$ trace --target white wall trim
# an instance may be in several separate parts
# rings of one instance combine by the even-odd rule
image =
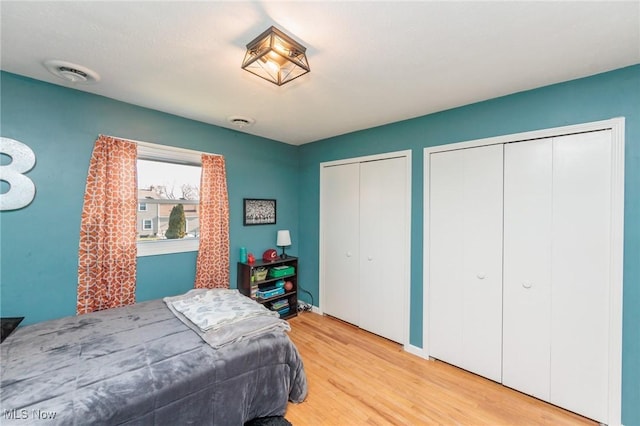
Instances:
[[[325,168],[340,165],[405,157],[407,162],[406,175],[406,215],[405,244],[403,256],[406,260],[405,271],[405,275],[402,277],[404,302],[403,311],[403,340],[401,343],[406,351],[408,351],[410,330],[410,287],[411,265],[411,199],[412,163],[411,150],[404,150],[392,152],[337,160],[320,163],[320,207],[319,230],[319,302],[318,310],[321,314],[323,310],[324,294],[324,279],[323,275],[324,265],[323,246],[324,248],[323,231],[323,221],[322,207],[324,202],[322,194],[323,194],[322,182]]]
[[[144,257],[148,256],[198,251],[199,249],[199,238],[185,238],[187,239],[173,240],[161,240],[149,242],[137,242],[137,257]]]
[[[609,425],[617,425],[622,424],[621,420],[622,384],[622,341],[623,319],[623,274],[624,220],[625,128],[625,119],[621,118],[611,119],[612,141],[612,150],[611,203],[612,207],[611,224],[611,258],[610,281],[613,285],[610,290],[610,302],[609,313],[610,317],[609,334]]]
[[[609,425],[621,425],[622,377],[622,330],[623,320],[622,316],[624,217],[624,163],[625,117],[620,117],[607,120],[506,135],[442,145],[424,148],[423,239],[423,339],[422,357],[429,358],[429,248],[430,244],[429,227],[429,178],[430,174],[429,158],[432,153],[482,146],[553,137],[577,133],[611,129],[612,133],[612,166],[611,192],[612,196],[611,225],[611,263],[610,280],[612,286],[610,290],[609,329]]]
[[[405,351],[412,354],[422,358],[428,358],[423,349],[413,345],[409,344],[404,346]]]
[[[357,163],[395,158],[400,157],[406,157],[410,160],[412,151],[410,150],[404,150],[398,151],[365,156],[342,159],[319,163],[321,172],[323,168],[332,166],[348,164]]]

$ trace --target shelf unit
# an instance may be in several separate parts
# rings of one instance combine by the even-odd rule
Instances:
[[[274,310],[271,305],[281,300],[288,300],[289,311],[280,317],[284,319],[295,317],[297,313],[298,304],[297,299],[298,281],[297,283],[298,265],[298,258],[289,256],[268,262],[256,260],[254,263],[238,262],[237,281],[237,289],[244,295],[250,297],[268,308]],[[265,268],[268,270],[278,266],[293,266],[293,274],[275,278],[271,278],[268,272],[266,278],[262,280],[255,280],[256,272],[259,268]],[[279,280],[290,281],[292,284],[292,289],[282,294],[267,298],[262,298],[256,297],[256,292],[265,290],[276,285]]]

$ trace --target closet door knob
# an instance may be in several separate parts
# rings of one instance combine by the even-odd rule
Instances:
[[[352,257],[352,252],[348,251],[347,253],[346,251],[346,256],[348,257]]]
[[[485,273],[478,273],[477,276],[477,278],[481,280],[485,279],[486,275]]]
[[[372,261],[373,259],[373,257],[371,256],[369,256],[367,257],[368,261]]]
[[[522,283],[522,286],[526,289],[528,289],[532,287],[532,282],[526,281]]]

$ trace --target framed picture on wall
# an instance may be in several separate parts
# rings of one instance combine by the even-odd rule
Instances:
[[[257,225],[276,224],[276,199],[250,199],[246,198],[243,200],[244,208],[244,218],[243,225],[247,226],[252,225]]]

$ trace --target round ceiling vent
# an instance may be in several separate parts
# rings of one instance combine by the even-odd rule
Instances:
[[[64,61],[56,60],[48,60],[44,62],[44,66],[53,74],[71,83],[93,83],[100,80],[100,76],[95,72],[83,66]]]
[[[228,122],[229,122],[235,126],[242,128],[250,126],[254,124],[255,120],[251,118],[247,117],[239,116],[232,116],[228,118]]]

